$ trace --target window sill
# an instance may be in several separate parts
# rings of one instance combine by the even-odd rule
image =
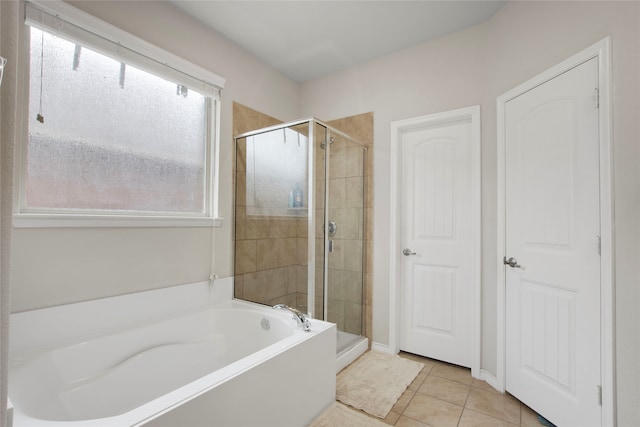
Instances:
[[[138,227],[196,227],[217,228],[223,226],[223,218],[149,216],[125,216],[53,214],[20,213],[13,215],[13,228],[97,228],[108,227],[115,228]]]

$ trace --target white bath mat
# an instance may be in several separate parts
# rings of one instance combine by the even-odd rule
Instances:
[[[337,375],[337,400],[380,418],[385,418],[395,403],[423,368],[424,364],[380,352],[371,351],[366,353],[343,371]]]
[[[388,427],[388,425],[382,422],[347,407],[337,402],[335,402],[308,426],[311,427],[343,427]]]

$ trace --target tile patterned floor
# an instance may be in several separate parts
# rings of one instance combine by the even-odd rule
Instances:
[[[401,357],[425,363],[425,367],[404,393],[383,421],[387,424],[400,427],[541,427],[535,412],[508,394],[501,394],[486,383],[472,378],[468,369],[448,364],[407,353],[400,353]]]

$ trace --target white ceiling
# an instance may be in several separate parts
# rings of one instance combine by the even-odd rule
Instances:
[[[300,82],[315,79],[339,70],[479,24],[491,18],[506,1],[459,1],[455,0],[441,1],[346,1],[212,1],[170,0],[173,4],[204,23],[294,80]]]

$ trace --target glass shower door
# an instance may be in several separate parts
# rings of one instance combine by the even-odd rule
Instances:
[[[325,242],[327,246],[328,263],[326,273],[326,320],[337,324],[338,331],[337,352],[347,348],[364,334],[364,300],[363,296],[365,243],[364,239],[365,209],[365,148],[336,132],[332,132],[329,137],[328,192],[328,214],[325,218]]]
[[[309,205],[307,198],[310,178],[309,157],[309,121],[260,131],[236,138],[235,169],[235,216],[234,297],[266,305],[285,304],[307,313],[308,273],[308,226],[310,220]]]

